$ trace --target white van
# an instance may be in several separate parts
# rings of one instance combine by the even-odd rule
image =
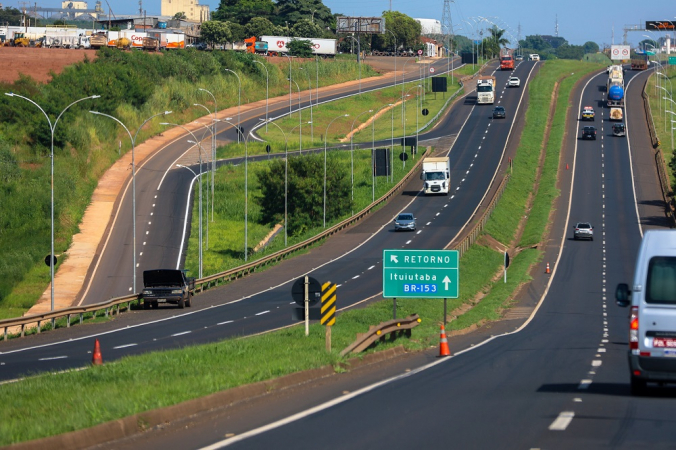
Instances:
[[[621,307],[631,306],[629,318],[629,360],[632,395],[643,395],[648,382],[676,383],[676,230],[649,230],[644,235],[637,258],[632,289],[625,283],[618,284],[616,291],[616,303]]]
[[[533,61],[539,61],[540,59],[540,58],[539,54],[530,54],[529,57],[530,60]]]

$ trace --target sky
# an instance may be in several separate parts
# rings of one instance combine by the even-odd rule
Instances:
[[[634,0],[569,0],[559,1],[535,0],[452,0],[450,6],[454,33],[470,36],[481,28],[489,28],[492,24],[483,20],[477,25],[472,20],[482,17],[507,30],[507,39],[517,39],[520,24],[522,39],[529,35],[556,35],[556,24],[558,18],[558,36],[565,38],[570,44],[581,45],[588,41],[593,41],[600,45],[621,44],[623,40],[623,28],[627,26],[644,28],[646,21],[663,20],[672,20],[676,23],[676,8],[673,0],[643,2]],[[444,0],[350,0],[323,0],[333,13],[341,13],[348,16],[378,16],[390,8],[415,18],[442,19]],[[138,0],[108,0],[115,15],[136,14],[139,8]],[[664,32],[631,31],[627,35],[629,43],[634,46],[647,35],[654,39],[663,36]],[[160,14],[160,0],[143,0],[143,8],[150,14]],[[28,2],[44,7],[61,7],[61,0],[35,0]],[[213,12],[219,5],[219,0],[198,0],[200,4],[208,4]],[[21,7],[17,0],[3,1],[4,6]],[[96,0],[86,0],[90,8],[94,8]],[[108,10],[105,0],[103,0],[103,9]]]

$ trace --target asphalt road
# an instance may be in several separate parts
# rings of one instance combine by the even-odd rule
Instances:
[[[397,198],[362,222],[332,238],[320,248],[252,276],[206,292],[194,298],[192,311],[164,308],[121,316],[114,324],[89,329],[47,333],[35,339],[7,343],[0,355],[0,362],[4,364],[1,379],[10,379],[28,373],[85,366],[90,362],[93,336],[99,337],[106,360],[112,360],[128,355],[215,341],[231,336],[252,334],[292,324],[290,290],[291,282],[306,273],[322,281],[338,283],[342,308],[379,296],[382,288],[382,249],[443,249],[469,220],[489,188],[503,158],[506,141],[525,91],[523,87],[518,89],[499,89],[498,102],[506,107],[509,117],[504,120],[492,120],[489,105],[475,106],[473,99],[458,103],[451,114],[446,115],[438,127],[443,133],[459,135],[450,151],[452,196],[420,196],[420,180],[414,177]],[[413,212],[418,219],[418,231],[411,233],[393,233],[390,224],[395,214],[404,209]],[[532,63],[519,64],[515,72],[525,84],[534,67]],[[153,240],[162,252],[170,251],[169,238]],[[498,86],[505,86],[510,73],[497,72]],[[152,184],[144,191],[151,200],[161,204],[160,195],[155,201]],[[168,171],[175,176],[187,171]],[[149,245],[149,256],[153,257],[153,247]],[[171,181],[167,178],[162,186],[169,186]],[[153,224],[164,223],[155,218]]]
[[[633,165],[653,156],[632,151],[632,127],[627,138],[612,137],[606,111],[602,106],[605,73],[590,79],[573,110],[592,104],[597,112],[598,141],[569,140],[573,148],[573,183],[570,198],[563,198],[555,227],[562,248],[550,279],[551,284],[532,318],[518,330],[491,337],[448,358],[404,371],[392,378],[313,404],[313,408],[282,415],[256,428],[239,426],[239,420],[224,417],[217,423],[210,423],[211,436],[222,436],[208,449],[223,448],[338,448],[430,448],[445,444],[455,448],[548,449],[599,449],[672,448],[676,435],[670,419],[676,387],[653,386],[647,397],[630,397],[627,358],[628,311],[614,305],[613,293],[616,283],[630,280],[642,230],[636,205],[659,201],[655,198],[635,197]],[[595,224],[594,241],[573,241],[571,225],[578,220]],[[642,110],[635,95],[628,94],[626,121],[631,125]],[[643,73],[627,72],[628,91],[640,89]],[[204,443],[205,426],[197,424],[187,435]],[[571,122],[570,136],[579,136],[583,123]],[[654,216],[650,227],[659,223],[659,216]],[[637,143],[646,138],[636,133]],[[222,441],[226,432],[234,437]]]

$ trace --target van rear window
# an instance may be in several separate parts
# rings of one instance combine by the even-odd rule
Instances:
[[[650,261],[648,269],[647,281],[646,298],[646,303],[667,304],[676,304],[676,257],[653,257]]]

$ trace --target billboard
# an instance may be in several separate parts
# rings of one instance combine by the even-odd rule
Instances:
[[[381,34],[385,32],[385,18],[381,17],[338,17],[337,20],[336,33],[351,33],[374,34]]]
[[[646,21],[646,25],[645,29],[652,31],[659,31],[670,30],[672,31],[676,29],[673,22],[669,21]]]
[[[611,45],[611,60],[626,60],[630,59],[630,45]]]

